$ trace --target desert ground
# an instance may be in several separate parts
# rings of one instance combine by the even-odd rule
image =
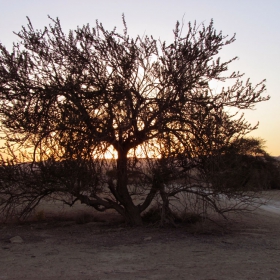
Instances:
[[[265,205],[253,212],[240,215],[232,214],[229,220],[217,220],[216,223],[205,221],[194,224],[182,223],[177,228],[149,225],[139,228],[127,227],[115,213],[99,214],[86,207],[79,205],[69,209],[59,205],[46,203],[40,207],[31,220],[24,223],[1,223],[0,228],[1,253],[0,258],[0,280],[5,279],[31,280],[40,279],[44,280],[57,279],[65,280],[130,279],[266,279],[280,279],[280,191],[269,191],[270,199]]]

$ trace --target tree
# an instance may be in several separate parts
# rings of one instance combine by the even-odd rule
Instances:
[[[35,30],[30,20],[17,35],[20,40],[10,52],[1,44],[0,69],[0,90],[2,131],[11,151],[12,143],[20,150],[32,151],[32,164],[24,167],[28,174],[28,180],[12,187],[10,182],[1,186],[3,195],[10,198],[3,200],[6,207],[8,199],[20,201],[28,193],[34,202],[26,208],[31,209],[43,197],[57,193],[70,194],[73,200],[67,200],[70,205],[78,200],[101,211],[112,207],[128,220],[133,225],[142,225],[141,215],[159,195],[168,213],[170,197],[183,192],[205,195],[205,183],[196,181],[197,187],[195,192],[193,174],[197,174],[202,160],[205,156],[219,153],[234,140],[242,138],[257,127],[247,123],[239,111],[253,108],[255,104],[270,99],[262,96],[265,89],[265,80],[254,86],[249,81],[243,82],[240,72],[227,73],[228,65],[238,58],[222,62],[217,56],[221,49],[235,41],[235,36],[229,38],[214,30],[213,21],[207,26],[189,24],[185,35],[178,21],[173,31],[174,41],[170,44],[147,36],[132,38],[128,35],[126,23],[123,15],[124,32],[120,34],[114,29],[108,32],[99,21],[94,29],[87,25],[64,34],[59,19],[51,19],[51,24],[42,30]],[[232,85],[217,92],[212,91],[209,83],[214,80],[222,82],[234,81]],[[2,169],[13,166],[15,171],[20,167],[18,154],[12,152],[13,160],[8,162],[3,159]],[[116,160],[103,160],[110,151],[116,151]],[[84,183],[78,170],[85,173],[87,179]],[[230,114],[228,108],[236,108],[236,112]],[[143,196],[141,201],[136,200],[135,196]]]

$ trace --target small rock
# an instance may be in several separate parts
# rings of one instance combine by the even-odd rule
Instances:
[[[148,237],[144,238],[144,241],[151,241],[152,239],[152,237]]]
[[[16,237],[12,237],[10,240],[10,243],[23,243],[24,242],[22,238],[19,236],[14,236]]]

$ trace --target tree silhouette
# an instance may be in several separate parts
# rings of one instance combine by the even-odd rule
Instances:
[[[194,179],[190,179],[191,170],[198,170],[204,156],[219,153],[234,140],[242,138],[258,126],[251,126],[238,111],[253,108],[256,103],[269,99],[261,95],[265,90],[264,80],[256,85],[241,80],[243,75],[238,72],[227,74],[228,65],[238,58],[223,62],[217,56],[223,47],[234,42],[236,37],[228,38],[215,30],[212,20],[208,26],[189,24],[185,33],[178,21],[173,31],[174,39],[171,44],[147,36],[132,38],[128,35],[126,23],[123,15],[124,32],[119,34],[115,29],[108,31],[98,21],[95,28],[85,25],[65,34],[58,19],[51,19],[51,24],[42,30],[35,30],[31,22],[18,33],[19,42],[14,44],[11,53],[1,44],[0,69],[0,93],[2,130],[11,150],[12,143],[21,150],[32,151],[32,164],[24,167],[25,175],[29,178],[11,188],[12,183],[2,185],[2,193],[9,196],[10,202],[29,193],[33,200],[26,209],[32,209],[42,197],[56,193],[71,194],[72,200],[63,200],[71,205],[78,200],[101,211],[112,208],[124,216],[129,223],[136,225],[142,224],[141,214],[159,195],[168,212],[170,197],[183,192],[197,193],[192,186]],[[212,91],[209,82],[214,80],[223,82],[234,81],[233,85],[218,92]],[[21,167],[17,152],[9,163],[3,159],[2,168],[14,167],[13,172]],[[115,160],[103,160],[112,149],[118,154]],[[205,188],[205,183],[196,182],[197,186]],[[229,108],[235,108],[237,112],[231,113]],[[139,203],[138,196],[143,196]]]

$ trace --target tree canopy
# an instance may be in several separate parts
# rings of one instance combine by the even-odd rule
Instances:
[[[11,151],[12,143],[21,149],[32,150],[32,161],[37,164],[29,165],[28,179],[14,186],[23,190],[17,193],[9,184],[1,186],[2,192],[11,199],[29,192],[34,200],[27,208],[31,209],[43,197],[57,193],[71,194],[71,198],[63,200],[71,205],[78,200],[102,211],[111,207],[124,216],[128,222],[138,225],[142,223],[141,215],[158,196],[168,211],[169,198],[179,193],[195,193],[205,196],[205,187],[213,189],[213,185],[198,181],[199,167],[206,158],[222,154],[225,149],[258,127],[247,123],[241,111],[254,108],[255,104],[270,99],[264,94],[265,80],[253,86],[250,81],[242,81],[243,74],[239,72],[228,73],[228,67],[237,57],[223,62],[218,56],[221,49],[235,41],[235,36],[229,37],[215,30],[213,20],[208,26],[189,23],[185,29],[177,22],[173,31],[174,38],[172,44],[149,36],[131,38],[123,15],[124,31],[120,33],[115,29],[108,31],[98,21],[93,29],[88,24],[65,33],[59,20],[50,18],[50,25],[41,30],[34,29],[31,21],[17,33],[20,42],[14,44],[11,53],[0,43],[0,110],[2,129]],[[219,92],[213,91],[209,83],[215,80],[226,84]],[[110,149],[117,153],[116,160],[104,160]],[[230,192],[227,188],[218,188],[222,192]],[[231,85],[227,86],[227,81],[231,81]]]

